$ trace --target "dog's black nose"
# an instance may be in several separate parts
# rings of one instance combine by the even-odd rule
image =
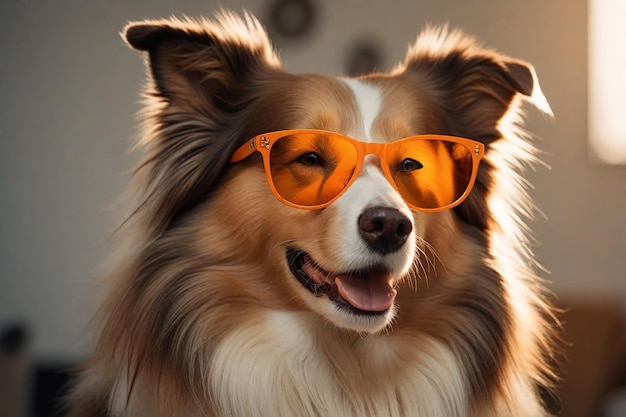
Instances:
[[[363,211],[358,220],[359,232],[362,237],[372,249],[382,254],[392,253],[400,249],[406,241],[412,230],[412,224],[410,220],[397,209],[386,207],[372,207]]]

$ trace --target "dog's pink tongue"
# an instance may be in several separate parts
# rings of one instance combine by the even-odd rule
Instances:
[[[371,272],[364,276],[354,276],[350,275],[338,276],[335,281],[338,291],[342,298],[355,308],[363,311],[376,312],[385,311],[391,307],[396,296],[397,292],[391,285],[391,278],[388,273],[376,272]]]

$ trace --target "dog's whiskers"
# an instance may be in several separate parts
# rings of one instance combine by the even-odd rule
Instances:
[[[435,277],[438,275],[437,264],[442,265],[445,270],[445,266],[441,258],[437,253],[435,249],[430,243],[423,239],[418,237],[418,245],[416,249],[416,255],[412,262],[412,266],[407,275],[409,279],[409,283],[412,289],[417,293],[420,280],[425,280],[427,290],[428,292],[429,279],[431,276]]]

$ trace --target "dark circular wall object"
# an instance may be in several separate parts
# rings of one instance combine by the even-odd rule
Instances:
[[[310,33],[315,23],[317,15],[317,11],[315,5],[312,0],[275,0],[270,4],[269,15],[269,29],[273,32],[282,37],[291,39],[300,38]]]
[[[349,50],[348,56],[345,64],[346,72],[349,76],[359,76],[382,70],[384,62],[382,50],[378,44],[378,43],[372,40],[362,40],[354,43],[352,47]]]

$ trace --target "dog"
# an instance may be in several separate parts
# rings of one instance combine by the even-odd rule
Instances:
[[[531,238],[523,221],[534,212],[522,174],[525,167],[536,162],[536,151],[522,127],[524,102],[551,114],[532,65],[486,48],[465,33],[445,27],[427,27],[409,49],[404,61],[388,72],[350,78],[286,73],[261,24],[251,15],[222,11],[211,19],[174,18],[130,23],[122,34],[129,46],[146,54],[148,81],[144,97],[142,148],[145,156],[134,174],[132,214],[120,229],[122,254],[110,273],[111,289],[97,314],[99,335],[94,354],[73,389],[71,416],[91,417],[396,416],[512,416],[527,417],[548,416],[539,393],[553,381],[554,313],[530,249]]]

